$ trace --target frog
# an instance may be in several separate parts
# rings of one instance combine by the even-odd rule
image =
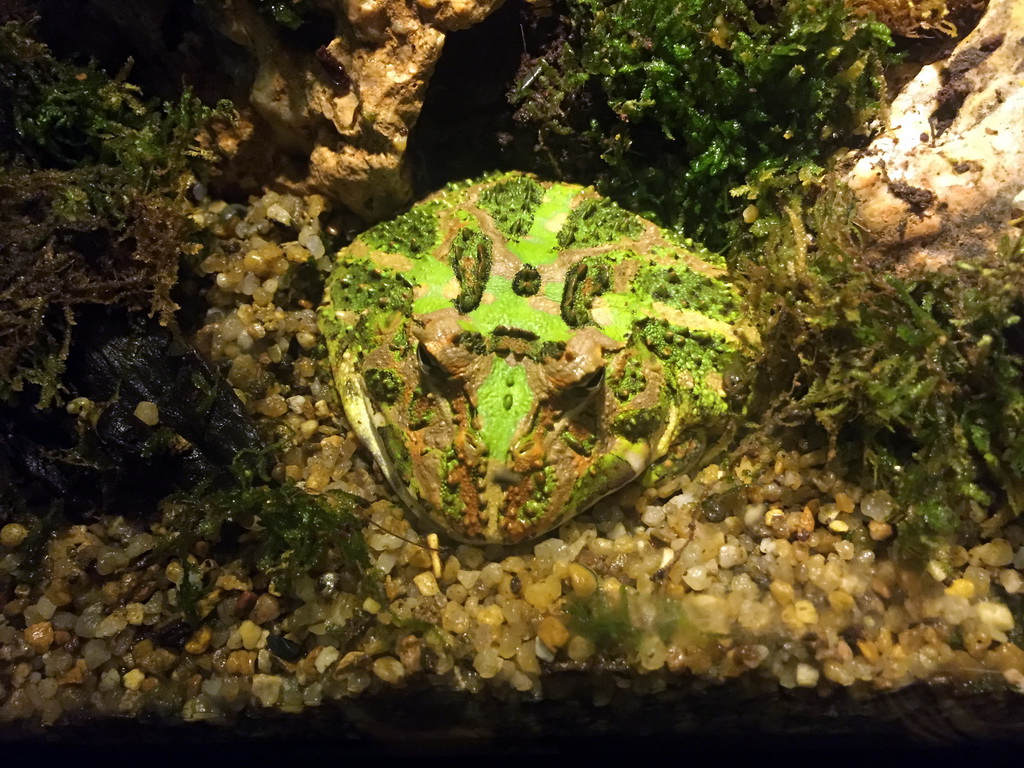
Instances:
[[[729,390],[752,342],[752,330],[743,323],[743,303],[720,256],[661,228],[590,188],[510,170],[448,185],[395,218],[367,229],[336,254],[318,314],[334,385],[348,423],[403,504],[430,527],[470,544],[517,544],[547,534],[633,480],[683,466],[725,430],[736,410]]]

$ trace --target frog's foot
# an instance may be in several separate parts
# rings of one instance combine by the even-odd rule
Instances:
[[[641,480],[643,487],[656,489],[693,469],[705,452],[707,442],[704,430],[695,430],[692,434],[678,440],[672,445],[669,451],[657,461],[651,464],[643,474]]]

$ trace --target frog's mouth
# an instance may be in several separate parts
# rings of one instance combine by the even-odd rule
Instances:
[[[351,352],[346,350],[335,366],[335,379],[339,384],[343,408],[346,416],[353,431],[370,453],[387,480],[404,505],[416,514],[422,516],[423,509],[418,500],[414,497],[401,476],[387,448],[377,425],[384,417],[373,408],[372,401],[361,377],[356,375],[354,369],[354,359]]]
[[[455,539],[471,543],[514,543],[542,536],[638,477],[662,448],[646,440],[632,440],[600,430],[596,421],[580,416],[593,407],[585,397],[568,410],[541,408],[523,392],[521,408],[508,408],[508,398],[495,399],[509,417],[507,434],[478,435],[469,427],[468,414],[437,416],[429,437],[418,436],[410,441],[411,456],[394,455],[397,423],[378,408],[362,377],[354,374],[352,356],[347,352],[335,366],[344,408],[351,427],[371,455],[404,507],[424,521],[431,521]],[[569,434],[571,428],[588,432],[597,428],[602,434],[596,445],[584,446]],[[501,444],[503,450],[490,452],[473,447],[475,434],[486,447]],[[504,391],[515,390],[516,379],[503,379]]]
[[[626,444],[624,440],[620,452],[601,455],[580,473],[572,473],[558,480],[554,489],[524,502],[545,482],[543,471],[525,474],[511,470],[496,461],[489,469],[485,489],[481,496],[484,505],[480,515],[482,525],[481,536],[488,541],[516,542],[532,539],[549,532],[635,479],[646,468],[650,450],[645,444]]]

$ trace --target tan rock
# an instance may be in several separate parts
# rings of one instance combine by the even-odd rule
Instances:
[[[384,218],[408,201],[412,193],[409,170],[404,162],[407,139],[419,115],[429,79],[448,32],[475,25],[502,4],[503,0],[419,0],[414,4],[399,0],[324,0],[317,4],[335,17],[334,39],[317,50],[304,50],[285,42],[276,24],[258,12],[252,0],[229,0],[206,7],[213,23],[227,38],[249,50],[258,66],[250,94],[251,105],[269,125],[276,143],[292,154],[309,158],[307,176],[288,184],[300,193],[321,192],[343,203],[361,217],[372,220]]]

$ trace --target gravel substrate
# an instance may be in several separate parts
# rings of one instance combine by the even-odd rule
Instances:
[[[251,708],[293,711],[418,680],[465,691],[543,695],[547,670],[610,668],[641,690],[690,674],[714,680],[754,674],[788,688],[887,690],[953,671],[1024,690],[1024,652],[1010,640],[1016,621],[1004,598],[1024,589],[1024,526],[997,518],[981,523],[981,543],[915,569],[888,558],[898,511],[885,491],[867,493],[825,469],[823,452],[747,456],[728,469],[712,465],[657,490],[626,489],[538,542],[513,548],[458,545],[443,539],[435,550],[399,506],[341,418],[329,377],[312,355],[319,341],[314,305],[287,287],[294,266],[312,259],[324,270],[329,262],[317,221],[324,201],[268,194],[245,208],[207,200],[195,216],[219,243],[200,266],[214,281],[197,346],[222,368],[268,438],[283,443],[275,477],[292,480],[313,495],[343,490],[367,500],[365,538],[381,580],[379,599],[355,592],[337,568],[296,580],[282,593],[264,572],[250,572],[235,553],[219,560],[216,544],[199,540],[185,564],[163,553],[164,522],[129,522],[115,510],[92,525],[71,525],[54,532],[39,573],[0,596],[0,721],[56,722],[69,713],[130,716],[145,711],[187,720],[220,719]],[[0,576],[8,581],[21,564],[26,528],[13,522],[0,529]],[[178,592],[187,578],[201,584],[197,623],[185,621]],[[146,424],[159,424],[158,408],[141,402],[135,415]]]

